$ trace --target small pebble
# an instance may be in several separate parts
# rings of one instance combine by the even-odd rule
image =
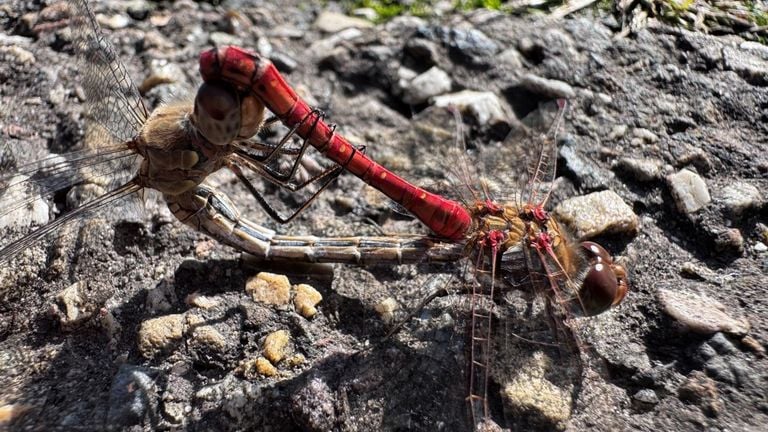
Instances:
[[[284,330],[279,330],[269,334],[265,339],[263,350],[265,356],[273,365],[278,363],[286,356],[286,348],[290,340],[290,335],[288,331]]]
[[[132,0],[128,2],[127,11],[128,15],[135,20],[142,21],[146,19],[151,11],[152,7],[147,1],[143,0]]]
[[[435,66],[412,79],[403,89],[403,102],[410,104],[421,104],[433,97],[446,93],[450,90],[452,85],[450,77],[446,72]]]
[[[649,130],[644,128],[635,128],[633,131],[633,135],[638,138],[639,138],[648,143],[653,143],[657,142],[659,138],[656,134]]]
[[[162,407],[163,417],[170,422],[175,424],[179,424],[183,422],[185,411],[185,407],[184,403],[179,402],[165,401]]]
[[[190,306],[199,308],[204,309],[210,309],[218,305],[219,301],[214,298],[206,296],[201,295],[196,292],[195,293],[189,294],[185,300],[185,303]]]
[[[435,107],[445,107],[452,106],[457,107],[460,111],[472,114],[480,126],[493,125],[501,123],[508,124],[512,115],[504,106],[502,102],[495,93],[487,91],[464,90],[459,92],[455,93],[438,96],[433,99]]]
[[[130,23],[129,17],[120,14],[108,16],[97,14],[96,18],[100,25],[107,28],[114,30],[122,29],[127,27]]]
[[[12,45],[10,46],[0,46],[0,57],[6,62],[14,63],[22,65],[30,65],[35,64],[36,60],[34,53],[16,45]]]
[[[554,214],[559,220],[573,229],[577,237],[581,239],[594,237],[602,234],[619,233],[633,234],[637,232],[640,220],[630,207],[614,191],[606,190],[568,199],[559,204],[554,210]]]
[[[660,160],[648,159],[621,158],[615,163],[614,168],[625,172],[635,180],[641,182],[649,182],[657,180],[661,177],[663,170],[663,164]]]
[[[763,198],[759,189],[753,185],[749,183],[741,181],[737,181],[727,185],[717,194],[717,198],[726,208],[731,215],[739,216],[747,210],[758,207],[763,203]]]
[[[520,371],[519,375],[515,377],[513,381],[504,385],[501,391],[505,406],[510,412],[519,415],[535,418],[537,423],[551,425],[551,429],[556,429],[571,417],[571,395],[559,388],[546,379],[546,370],[549,366],[548,360],[542,353],[537,353],[532,363]]]
[[[610,141],[614,141],[619,139],[625,136],[628,129],[627,125],[621,124],[614,126],[609,133],[606,138],[606,139]]]
[[[256,302],[275,305],[287,305],[290,301],[291,294],[290,292],[291,286],[287,276],[265,272],[261,272],[247,281],[245,289],[247,293],[251,294],[254,301]]]
[[[680,212],[688,214],[693,213],[702,208],[711,201],[710,195],[705,181],[697,174],[687,169],[683,169],[677,173],[667,176],[667,182],[678,209]]]
[[[184,72],[178,64],[166,61],[167,60],[153,60],[150,65],[150,74],[143,80],[138,89],[140,93],[145,94],[155,88],[164,84],[172,84],[180,81],[184,83],[185,77]]]
[[[54,307],[54,313],[58,316],[60,324],[65,328],[73,326],[83,321],[91,318],[96,311],[86,303],[81,295],[81,291],[87,288],[85,281],[79,281],[58,293],[56,297],[56,304]]]
[[[267,359],[263,357],[260,357],[255,360],[255,368],[258,373],[264,376],[268,377],[272,377],[278,375],[278,371],[276,367]]]
[[[295,70],[298,66],[298,62],[293,58],[286,54],[282,52],[273,52],[269,57],[270,59],[278,69],[281,73],[290,73]]]
[[[211,45],[218,46],[235,45],[242,46],[244,45],[242,39],[237,36],[227,33],[219,31],[214,31],[209,33],[208,37],[208,41]]]
[[[304,355],[297,353],[285,359],[285,365],[289,367],[293,367],[300,366],[306,363],[306,359]]]
[[[573,99],[575,96],[575,91],[570,85],[562,81],[540,77],[532,74],[526,74],[521,78],[520,86],[533,93],[547,98],[554,99],[558,98]]]
[[[182,339],[183,333],[185,329],[185,318],[183,314],[172,314],[144,321],[140,326],[137,338],[139,352],[146,358],[151,358],[160,352],[164,351]]]
[[[201,326],[194,326],[193,329],[190,342],[202,345],[219,352],[223,352],[227,346],[226,340],[220,332],[210,325],[203,325]]]
[[[295,287],[296,292],[294,300],[294,305],[299,314],[300,314],[306,318],[312,318],[317,313],[317,309],[315,307],[322,299],[322,295],[315,289],[311,286],[306,284],[300,284]]]
[[[398,308],[398,304],[396,300],[392,297],[388,297],[375,305],[375,309],[379,314],[382,320],[385,324],[389,324],[393,321],[394,317],[394,313]]]
[[[659,403],[659,399],[657,393],[650,389],[642,389],[633,395],[633,401],[638,409],[642,411],[646,411],[650,410]]]
[[[750,325],[748,321],[731,317],[726,311],[726,307],[721,303],[711,298],[688,291],[674,291],[666,289],[659,289],[659,298],[664,312],[694,333],[707,334],[713,334],[721,331],[737,335],[744,335],[749,331]]]
[[[313,25],[316,29],[326,33],[336,33],[342,30],[350,28],[369,28],[373,26],[371,22],[364,19],[352,17],[339,13],[327,11],[323,11],[316,20]]]

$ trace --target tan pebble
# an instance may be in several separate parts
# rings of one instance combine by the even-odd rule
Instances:
[[[551,366],[551,360],[542,353],[538,351],[529,361],[525,368],[510,382],[503,386],[502,395],[505,407],[513,413],[532,418],[541,423],[557,426],[556,429],[570,418],[572,401],[571,395],[551,382],[546,377],[546,372]]]
[[[256,358],[255,365],[256,371],[260,374],[264,376],[271,377],[277,375],[278,371],[275,367],[270,361],[263,357]]]
[[[287,358],[285,362],[288,367],[292,367],[299,366],[305,363],[306,359],[304,355],[300,354],[296,354],[292,356],[288,358]]]
[[[261,272],[248,280],[245,287],[246,291],[251,294],[254,301],[267,304],[280,305],[287,305],[290,300],[290,283],[287,277],[283,275],[279,275],[265,272]]]
[[[257,362],[257,358],[252,358],[241,361],[240,363],[234,370],[235,373],[241,375],[246,378],[250,379],[255,377]]]
[[[159,352],[167,348],[174,343],[181,340],[185,326],[185,318],[183,314],[172,314],[148,320],[142,323],[138,335],[138,349],[145,358],[151,358]]]
[[[747,347],[761,357],[765,356],[766,350],[764,346],[756,339],[751,336],[745,336],[741,339],[741,343]]]
[[[274,364],[279,363],[286,355],[285,349],[290,339],[290,334],[285,330],[279,330],[269,334],[265,339],[263,351],[264,351],[264,356]]]
[[[186,304],[193,307],[197,307],[203,309],[209,309],[216,306],[220,303],[214,298],[201,295],[196,292],[187,296],[185,300]]]
[[[216,245],[214,241],[210,240],[206,240],[200,242],[196,244],[195,249],[195,254],[196,258],[201,259],[209,257]]]
[[[202,325],[204,326],[194,327],[192,334],[192,339],[201,344],[220,350],[224,350],[226,347],[226,340],[221,333],[211,326],[207,325]]]
[[[295,287],[296,293],[294,300],[294,304],[297,311],[306,318],[311,318],[317,313],[317,309],[314,306],[318,304],[322,299],[322,295],[315,289],[311,286],[306,284],[300,284]]]

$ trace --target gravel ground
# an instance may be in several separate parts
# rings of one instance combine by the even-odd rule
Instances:
[[[228,1],[217,7],[200,1],[152,2],[93,1],[98,18],[151,108],[197,86],[197,53],[214,45],[237,44],[266,54],[311,102],[323,107],[342,133],[390,168],[424,185],[445,173],[443,150],[452,145],[455,125],[441,104],[462,97],[469,146],[492,157],[496,175],[518,183],[525,176],[524,145],[504,137],[542,103],[561,97],[569,99],[551,203],[579,234],[594,237],[620,258],[630,272],[631,292],[621,306],[597,317],[572,321],[584,354],[579,362],[541,344],[549,330],[540,310],[531,320],[509,313],[489,398],[492,421],[512,430],[764,430],[768,424],[765,290],[768,286],[768,112],[768,48],[735,36],[708,36],[654,22],[623,38],[616,18],[589,9],[559,21],[509,16],[481,10],[426,20],[404,16],[379,25],[338,15],[340,5]],[[179,224],[162,205],[150,203],[141,215],[112,210],[28,248],[0,271],[0,426],[13,430],[471,430],[465,385],[467,296],[455,278],[462,266],[311,266],[262,264]],[[54,2],[9,1],[0,6],[0,170],[12,173],[25,163],[73,148],[85,135],[79,77],[83,69],[73,59],[63,9]],[[348,175],[343,175],[294,222],[281,226],[271,221],[231,174],[217,173],[211,181],[240,205],[243,214],[285,234],[370,235],[383,231],[424,233],[419,223],[392,211],[385,198]],[[72,191],[2,219],[3,241],[14,238],[78,201]],[[415,307],[424,295],[450,279],[449,293],[431,302],[390,339],[380,309],[394,298],[398,316]],[[253,277],[262,271],[288,275],[276,297],[254,302],[251,291],[263,292]],[[314,316],[289,297],[314,291],[289,284],[308,284],[323,296]],[[290,193],[268,191],[275,203],[292,202]],[[87,185],[74,189],[86,197]]]

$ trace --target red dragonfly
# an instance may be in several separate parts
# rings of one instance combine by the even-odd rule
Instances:
[[[269,60],[241,48],[229,46],[207,51],[200,56],[200,70],[205,82],[198,94],[198,102],[204,94],[211,103],[198,103],[215,121],[200,130],[210,140],[226,142],[234,137],[237,129],[226,120],[242,116],[238,100],[249,101],[254,97],[288,126],[327,157],[379,190],[414,214],[440,238],[461,244],[464,256],[472,262],[476,281],[486,282],[473,284],[469,368],[469,398],[472,417],[476,426],[489,416],[488,396],[494,305],[505,286],[520,284],[522,279],[547,296],[548,306],[570,306],[586,315],[594,315],[620,303],[628,291],[627,273],[604,248],[593,242],[574,242],[571,235],[544,209],[550,194],[541,192],[555,177],[556,135],[564,110],[564,102],[560,102],[559,114],[550,132],[541,137],[538,156],[532,169],[526,199],[503,201],[494,196],[485,183],[476,189],[471,182],[471,171],[466,162],[460,161],[458,175],[469,196],[461,202],[447,199],[412,185],[364,155],[324,121],[322,113],[309,107],[290,87]],[[382,253],[383,244],[363,239],[348,240],[345,244],[336,239],[309,239],[302,243],[283,244],[273,237],[264,257],[344,262],[383,261],[384,254],[404,262],[402,253]],[[411,259],[434,259],[432,245],[411,246]],[[443,259],[444,246],[440,246],[438,255]]]

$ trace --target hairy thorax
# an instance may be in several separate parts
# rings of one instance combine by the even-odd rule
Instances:
[[[143,158],[138,177],[141,185],[157,190],[166,195],[179,195],[192,189],[198,185],[209,175],[223,166],[225,157],[234,151],[230,145],[213,145],[200,135],[191,124],[192,103],[180,102],[162,106],[156,109],[147,121],[140,134],[133,144],[136,150]]]

